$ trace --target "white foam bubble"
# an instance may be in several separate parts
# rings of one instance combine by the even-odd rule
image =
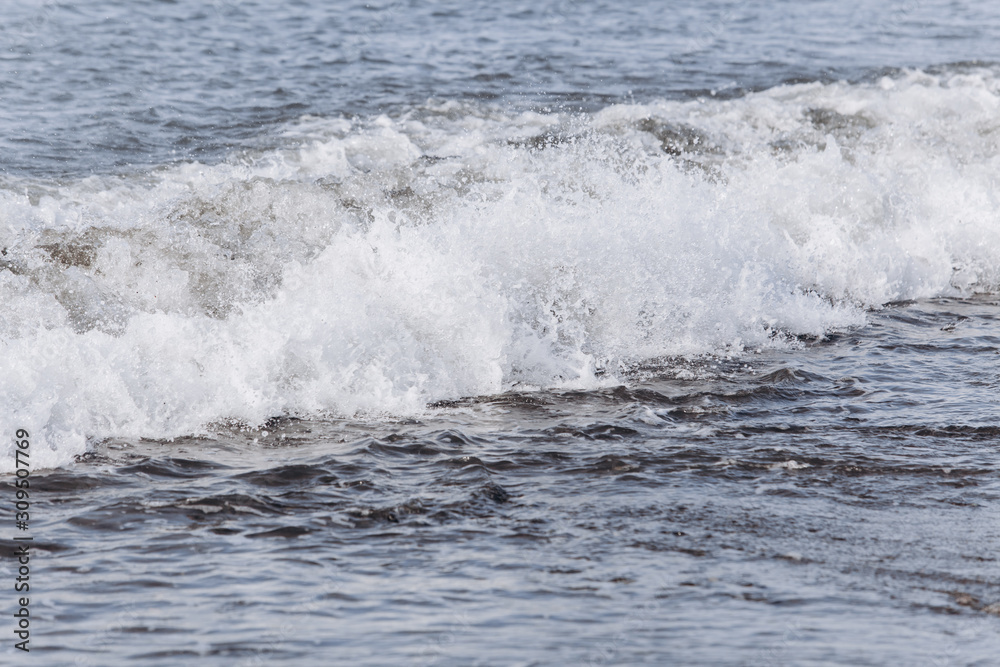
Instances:
[[[592,387],[624,380],[623,370],[676,355],[729,354],[786,344],[789,336],[863,325],[866,311],[890,301],[999,288],[1000,234],[997,194],[1000,85],[990,69],[906,73],[870,84],[802,84],[726,100],[705,99],[611,106],[593,115],[511,113],[452,102],[427,105],[401,117],[353,121],[307,118],[289,128],[283,148],[212,165],[186,164],[131,178],[95,177],[64,183],[7,180],[0,190],[0,297],[0,428],[31,430],[41,465],[63,465],[96,437],[180,437],[232,419],[252,425],[279,414],[412,415],[432,401],[523,387]]]

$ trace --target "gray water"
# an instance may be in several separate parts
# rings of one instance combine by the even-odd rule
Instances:
[[[991,3],[934,0],[890,3],[863,2],[588,2],[568,0],[498,3],[385,1],[271,3],[247,1],[38,2],[6,3],[0,34],[3,58],[0,165],[6,173],[54,176],[137,169],[190,158],[217,160],[230,151],[275,143],[275,127],[309,113],[330,116],[399,112],[431,98],[486,101],[518,107],[564,106],[591,109],[611,103],[714,92],[733,96],[790,81],[857,80],[902,67],[929,67],[958,62],[994,62],[1000,58],[1000,18]]]
[[[988,2],[372,3],[98,2],[4,4],[0,40],[0,427],[31,431],[31,654],[15,650],[9,613],[0,650],[5,664],[84,665],[1000,665],[1000,327],[1000,12]],[[4,558],[0,578],[14,581],[16,560]],[[13,482],[13,444],[0,467]]]

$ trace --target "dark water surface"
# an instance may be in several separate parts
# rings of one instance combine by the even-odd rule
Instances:
[[[995,664],[1000,610],[997,581],[1000,540],[998,459],[1000,354],[997,299],[982,297],[894,305],[875,317],[868,328],[784,353],[691,362],[626,386],[601,391],[512,393],[451,403],[418,420],[374,423],[278,419],[258,432],[165,442],[106,441],[70,469],[38,476],[40,553],[38,644],[47,664],[186,664],[669,664],[780,665]]]
[[[3,664],[76,665],[1000,665],[1000,9],[987,1],[839,2],[298,2],[0,2],[0,431],[31,431],[31,655],[13,649],[13,591],[1,600]],[[13,481],[15,445],[3,446],[0,470]],[[16,561],[2,559],[0,580],[14,581]]]

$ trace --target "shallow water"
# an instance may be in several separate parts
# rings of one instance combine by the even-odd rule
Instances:
[[[1000,16],[987,2],[839,3],[633,3],[537,2],[520,4],[96,2],[19,4],[0,28],[0,429],[31,431],[32,651],[43,665],[189,664],[536,665],[587,664],[824,665],[994,665],[1000,650],[998,466],[1000,431],[1000,203]],[[1,448],[0,471],[14,472],[14,444]],[[22,661],[7,633],[4,660]],[[0,577],[13,581],[14,560],[2,560]]]
[[[86,656],[85,664],[107,664],[112,658],[170,665],[189,658],[228,664],[348,664],[888,664],[991,664],[997,652],[996,561],[1000,538],[997,436],[1000,302],[981,296],[892,305],[864,329],[789,351],[685,363],[624,386],[597,391],[509,393],[439,405],[420,419],[374,422],[278,419],[259,431],[166,441],[106,441],[68,469],[38,476],[44,499],[35,530],[44,559],[38,641],[51,665]]]

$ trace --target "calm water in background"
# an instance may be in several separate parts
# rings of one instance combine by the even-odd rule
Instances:
[[[416,664],[995,665],[1000,654],[1000,393],[1000,157],[1000,12],[988,2],[828,3],[292,3],[97,2],[5,4],[0,71],[0,427],[33,432],[33,661],[48,665]],[[5,639],[4,660],[23,659]]]
[[[858,80],[896,67],[924,67],[969,61],[993,62],[997,56],[998,17],[987,2],[732,2],[622,3],[559,1],[495,3],[430,2],[326,3],[318,2],[272,3],[219,0],[215,2],[23,2],[4,6],[3,51],[2,166],[7,173],[50,175],[114,172],[195,158],[215,161],[238,148],[274,145],[282,125],[309,113],[330,116],[398,112],[431,99],[488,101],[518,107],[566,105],[591,109],[617,102],[720,92],[733,95],[790,81]]]

